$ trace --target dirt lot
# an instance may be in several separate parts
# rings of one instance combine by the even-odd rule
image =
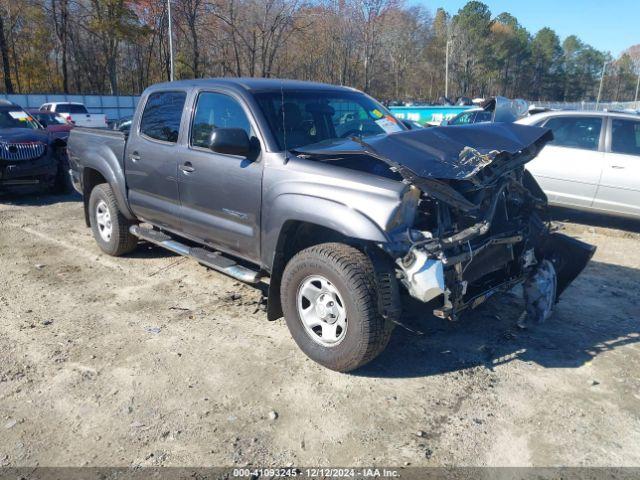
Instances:
[[[632,230],[571,223],[566,229],[599,247],[589,267],[565,294],[550,322],[524,331],[514,326],[522,305],[516,293],[496,298],[456,323],[448,323],[411,307],[384,354],[364,369],[348,376],[328,371],[307,360],[292,341],[283,321],[269,322],[259,308],[260,292],[157,248],[141,246],[135,254],[119,259],[102,256],[85,226],[78,197],[0,197],[0,465],[23,466],[97,465],[102,466],[157,465],[396,465],[640,465],[640,235]]]

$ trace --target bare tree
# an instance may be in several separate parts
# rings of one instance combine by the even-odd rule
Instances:
[[[2,61],[3,73],[5,88],[7,93],[14,93],[13,84],[11,78],[11,70],[9,60],[9,53],[6,40],[4,22],[3,18],[5,13],[1,13],[0,16],[0,54],[2,57]]]
[[[50,0],[51,2],[50,6],[51,16],[53,21],[55,34],[61,54],[62,86],[64,93],[69,93],[68,72],[68,41],[69,19],[69,0]]]
[[[201,76],[201,68],[200,33],[207,23],[203,20],[205,16],[205,10],[209,5],[206,0],[181,0],[175,4],[176,19],[180,28],[186,33],[191,51],[190,72],[192,77],[197,77]]]

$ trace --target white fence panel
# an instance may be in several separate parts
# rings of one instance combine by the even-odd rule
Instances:
[[[133,115],[135,108],[140,97],[136,96],[83,95],[45,94],[30,94],[26,95],[14,94],[0,94],[0,99],[5,99],[17,104],[26,109],[39,108],[42,104],[52,102],[76,102],[83,103],[87,108],[90,113],[104,113],[110,121]]]

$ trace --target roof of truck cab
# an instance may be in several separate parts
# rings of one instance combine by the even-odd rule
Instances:
[[[341,90],[353,92],[357,90],[350,87],[334,85],[316,82],[311,82],[296,80],[265,78],[220,78],[198,79],[182,80],[157,84],[148,88],[151,90],[155,90],[171,88],[181,88],[228,87],[242,89],[251,92],[289,90]]]

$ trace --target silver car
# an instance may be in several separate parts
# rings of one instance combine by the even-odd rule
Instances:
[[[521,119],[517,123],[547,127],[553,131],[554,138],[527,166],[547,195],[550,204],[608,214],[640,218],[640,117],[632,114],[603,112],[550,111]]]

